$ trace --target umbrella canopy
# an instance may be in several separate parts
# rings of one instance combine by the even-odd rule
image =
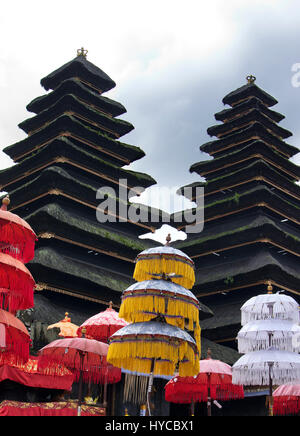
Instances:
[[[0,364],[23,364],[28,360],[29,356],[29,351],[31,343],[30,336],[24,324],[20,320],[10,313],[4,310],[0,310]]]
[[[183,329],[186,327],[189,330],[194,332],[197,344],[200,350],[199,302],[192,292],[179,285],[167,280],[156,280],[154,279],[136,283],[125,290],[122,295],[122,304],[120,310],[120,316],[131,323],[148,321],[159,315],[163,315],[168,323]]]
[[[170,275],[172,281],[188,289],[192,288],[195,282],[194,262],[186,254],[179,250],[168,246],[161,247],[156,247],[145,250],[137,256],[135,269],[133,277],[138,281],[144,281],[156,276],[160,279],[162,275]]]
[[[278,319],[290,321],[297,324],[299,321],[299,304],[292,297],[279,293],[275,294],[269,293],[256,296],[247,301],[241,308],[241,321],[242,327],[250,321],[269,319]]]
[[[274,415],[294,415],[299,414],[300,410],[300,384],[287,384],[279,387],[274,391],[273,396],[274,401],[273,405],[273,409]]]
[[[52,342],[39,351],[38,367],[42,369],[48,368],[55,374],[60,371],[62,365],[63,365],[79,376],[81,370],[82,372],[84,382],[91,380],[98,384],[103,376],[103,371],[106,371],[107,365],[106,357],[108,350],[108,345],[97,341],[85,338],[70,338],[68,339],[61,339]]]
[[[109,308],[102,312],[93,316],[87,320],[78,328],[77,333],[80,338],[83,327],[86,332],[86,337],[107,343],[110,336],[120,329],[128,325],[128,324],[124,319],[120,318],[118,313],[112,307],[112,303],[111,301]]]
[[[276,319],[267,319],[265,320],[250,321],[240,330],[237,337],[238,341],[238,349],[240,353],[246,353],[261,350],[265,350],[271,347],[274,347],[284,351],[299,351],[300,345],[293,346],[293,338],[295,334],[300,334],[300,326],[299,326],[291,321]]]
[[[209,397],[213,400],[227,400],[240,399],[244,398],[244,391],[242,385],[234,385],[232,382],[232,370],[230,366],[221,361],[209,358],[200,361],[200,371],[198,375],[194,377],[179,377],[177,376],[167,383],[165,387],[165,399],[170,402],[177,403],[207,402]]]
[[[60,329],[59,336],[66,338],[70,338],[77,337],[77,331],[79,327],[71,322],[71,318],[69,318],[69,314],[67,311],[65,314],[65,318],[59,322],[48,326],[47,329],[48,330],[55,328],[59,328]]]
[[[0,252],[0,307],[14,313],[18,310],[25,310],[34,306],[33,293],[34,295],[35,282],[29,270],[18,260],[6,254]]]
[[[8,196],[2,200],[2,206],[0,210],[0,250],[5,253],[10,255],[25,263],[26,263],[33,259],[34,253],[35,242],[37,238],[34,232],[28,223],[19,217],[19,216],[7,211],[7,206],[11,203]]]
[[[66,368],[62,366],[59,374],[54,377],[48,370],[47,368],[43,370],[38,370],[38,359],[34,356],[30,356],[28,360],[25,364],[1,365],[0,368],[0,382],[8,379],[17,383],[27,386],[38,388],[50,389],[65,390],[71,391],[74,378],[73,374]]]
[[[273,348],[267,350],[251,352],[241,357],[232,367],[233,373],[233,383],[237,384],[253,386],[268,386],[271,378],[273,384],[278,385],[289,382],[300,380],[300,355],[285,351],[280,351]]]
[[[162,322],[152,321],[148,321],[129,325],[116,332],[110,339],[110,345],[107,359],[112,365],[131,371],[137,371],[143,373],[162,375],[173,375],[178,364],[179,375],[183,376],[199,374],[199,353],[194,339],[186,332],[178,328]]]

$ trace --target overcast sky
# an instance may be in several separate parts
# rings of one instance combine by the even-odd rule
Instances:
[[[223,109],[222,98],[229,92],[245,84],[245,75],[254,74],[257,78],[257,84],[276,98],[280,103],[273,108],[287,116],[280,124],[294,133],[288,142],[299,147],[300,141],[300,87],[292,87],[292,66],[300,62],[300,0],[210,0],[206,2],[198,0],[179,1],[175,0],[115,0],[111,2],[99,0],[70,1],[11,0],[2,5],[0,16],[1,47],[0,52],[0,149],[26,137],[16,124],[33,115],[24,108],[33,98],[46,93],[40,85],[40,79],[76,56],[76,50],[83,46],[89,51],[88,59],[107,73],[117,84],[116,88],[105,95],[121,102],[128,110],[122,117],[136,126],[134,131],[121,139],[125,142],[140,146],[146,153],[146,157],[131,165],[131,169],[148,173],[156,179],[159,187],[176,188],[200,179],[198,175],[188,173],[191,164],[209,157],[199,151],[199,146],[210,139],[206,132],[207,127],[217,123],[213,114]],[[0,169],[11,165],[10,159],[1,152]]]

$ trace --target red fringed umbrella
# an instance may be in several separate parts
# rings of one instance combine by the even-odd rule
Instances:
[[[28,223],[19,217],[19,216],[7,211],[7,207],[10,203],[9,197],[5,197],[2,201],[2,206],[0,210],[0,250],[5,253],[10,255],[24,263],[26,263],[33,259],[34,253],[35,242],[37,239],[36,235]]]
[[[274,415],[296,415],[300,413],[300,384],[289,384],[287,385],[283,385],[276,389],[273,394],[273,400],[274,398],[273,407],[273,411]]]
[[[244,398],[244,391],[242,386],[232,384],[232,371],[230,366],[223,362],[209,358],[200,361],[200,371],[198,375],[194,377],[175,377],[166,384],[165,389],[165,400],[171,402],[185,404],[191,404],[193,410],[195,402],[207,402],[208,411],[208,415],[211,416],[211,400],[219,400],[224,401]]]
[[[86,337],[107,343],[110,336],[111,336],[120,329],[128,325],[126,321],[118,317],[118,313],[112,307],[113,302],[109,302],[109,307],[105,311],[101,312],[90,318],[82,324],[79,328],[77,332],[78,336],[81,336],[81,332],[84,327],[86,333]]]
[[[76,338],[56,340],[40,350],[39,352],[38,367],[42,369],[48,367],[54,374],[58,371],[60,371],[61,365],[63,365],[72,371],[79,380],[79,391],[78,414],[79,416],[81,412],[82,394],[82,383],[85,382],[92,381],[99,384],[104,372],[107,371],[107,363],[106,358],[108,351],[108,345],[100,342],[82,337],[83,338]]]
[[[10,313],[0,309],[0,364],[25,364],[29,357],[29,352],[31,341],[29,334],[24,324],[20,320]]]
[[[35,282],[30,272],[23,263],[14,258],[9,255],[0,252],[0,308],[5,309],[15,314],[17,310],[25,310],[34,306],[33,293],[34,295]]]

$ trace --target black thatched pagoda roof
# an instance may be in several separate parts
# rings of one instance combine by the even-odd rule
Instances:
[[[175,247],[185,252],[194,260],[202,257],[206,255],[226,251],[238,246],[245,246],[259,242],[264,243],[268,242],[278,248],[278,250],[285,250],[300,256],[300,230],[296,227],[292,226],[287,222],[282,222],[269,215],[262,213],[253,212],[251,214],[230,220],[216,223],[206,224],[202,233],[191,236],[186,241],[176,242]]]
[[[19,124],[19,127],[27,133],[31,133],[37,130],[42,129],[44,125],[58,118],[62,115],[66,113],[72,114],[82,122],[86,123],[87,126],[93,128],[100,128],[106,132],[110,136],[118,138],[128,133],[134,129],[134,126],[129,122],[109,116],[93,108],[80,100],[74,94],[68,94],[63,96],[51,106],[47,108],[34,117],[28,119]]]
[[[255,97],[262,101],[266,106],[270,107],[278,103],[276,99],[256,85],[255,83],[247,83],[247,84],[233,91],[228,94],[223,98],[222,102],[231,106],[233,106],[239,103],[243,100],[253,97]]]
[[[208,179],[211,173],[213,178],[216,171],[218,171],[223,174],[226,171],[232,171],[231,167],[238,164],[243,165],[247,164],[246,160],[254,158],[259,159],[263,159],[267,162],[275,167],[277,171],[284,172],[286,177],[298,181],[300,178],[300,170],[299,166],[290,161],[263,142],[258,140],[250,143],[243,147],[228,153],[228,154],[209,160],[198,162],[194,164],[190,167],[190,172],[195,172],[202,176],[204,176]]]
[[[67,79],[76,77],[85,82],[88,82],[89,86],[94,87],[100,91],[108,91],[116,86],[115,82],[105,73],[99,68],[95,65],[88,61],[84,55],[80,55],[48,75],[41,80],[41,85],[47,90],[51,89],[55,89],[61,82]]]
[[[98,151],[99,155],[103,155],[107,160],[122,166],[127,165],[132,162],[145,156],[145,153],[138,147],[123,143],[119,141],[115,140],[95,129],[87,126],[81,122],[77,120],[74,116],[63,114],[42,128],[26,138],[4,149],[4,152],[17,162],[21,161],[25,157],[42,147],[55,138],[59,138],[65,136],[72,138],[86,148],[89,149],[91,148]]]
[[[290,136],[291,132],[277,125],[285,116],[268,108],[278,102],[274,98],[258,87],[252,76],[248,78],[251,82],[227,95],[222,102],[233,106],[215,114],[215,118],[223,123],[210,127],[207,133],[218,138],[199,147],[202,152],[208,153],[214,158],[193,164],[189,172],[195,172],[206,179],[180,188],[177,192],[196,202],[197,207],[184,211],[185,223],[178,224],[175,220],[182,216],[182,212],[176,213],[172,216],[175,225],[180,230],[191,223],[193,218],[203,213],[202,222],[204,227],[201,233],[188,233],[187,240],[175,243],[175,247],[185,252],[194,260],[196,269],[196,281],[194,292],[206,304],[213,309],[214,317],[203,322],[203,334],[210,339],[235,346],[235,338],[240,326],[240,311],[236,309],[242,306],[243,298],[247,299],[261,292],[261,286],[265,287],[269,280],[277,290],[284,289],[294,295],[300,295],[299,255],[300,225],[300,188],[296,183],[300,178],[300,167],[288,159],[298,153],[299,149],[286,143],[282,139]],[[196,188],[204,188],[204,210],[202,194]],[[191,188],[187,193],[184,188]]]
[[[268,116],[265,115],[258,109],[255,108],[250,110],[246,113],[242,115],[231,120],[227,120],[225,123],[212,126],[207,129],[207,133],[211,136],[216,136],[224,138],[229,134],[231,134],[234,132],[242,131],[245,125],[247,125],[252,122],[258,122],[264,125],[272,134],[276,135],[280,138],[287,138],[293,135],[291,132],[277,125],[274,121],[270,120]]]
[[[243,147],[254,140],[260,140],[264,142],[269,146],[279,152],[285,157],[289,158],[297,154],[300,150],[296,147],[288,144],[278,138],[278,136],[273,135],[264,125],[258,122],[254,122],[254,123],[244,128],[243,130],[235,132],[223,138],[208,142],[200,146],[200,150],[212,155],[217,154],[223,154],[228,153],[228,150],[232,151],[232,148],[237,149],[237,146]]]
[[[231,108],[225,109],[215,114],[215,119],[219,121],[225,122],[229,120],[233,119],[249,112],[250,110],[255,109],[259,110],[259,112],[263,114],[275,122],[279,122],[286,117],[280,113],[270,109],[259,99],[256,97],[250,97],[249,99],[245,100]]]
[[[203,267],[197,271],[194,291],[195,295],[200,298],[205,295],[222,293],[249,287],[261,283],[267,283],[268,279],[272,281],[277,287],[291,291],[299,295],[300,284],[299,259],[289,255],[284,256],[274,251],[269,250],[267,246],[262,246],[261,248],[257,247],[252,250],[248,248],[243,257],[240,252],[239,256],[233,256],[226,259],[226,263],[221,257],[214,257],[217,259],[214,264]]]
[[[128,189],[137,186],[144,188],[150,187],[157,182],[152,177],[146,174],[123,169],[103,159],[97,155],[97,152],[90,148],[86,150],[79,146],[65,136],[52,140],[34,154],[29,156],[10,168],[0,171],[0,185],[2,190],[14,190],[35,178],[38,172],[46,168],[54,165],[56,166],[69,167],[69,170],[84,174],[89,174],[92,179],[100,186],[104,184],[115,187],[119,184],[119,179],[127,179],[128,183]],[[140,188],[139,192],[142,192]]]
[[[54,91],[39,97],[35,98],[32,102],[27,105],[26,109],[30,112],[38,114],[54,104],[62,97],[69,94],[75,95],[84,102],[89,102],[92,107],[114,117],[121,115],[126,113],[126,108],[120,103],[103,96],[89,88],[79,81],[79,79],[71,78],[62,82]]]
[[[26,204],[28,210],[28,204],[37,202],[35,207],[41,207],[40,199],[44,197],[51,196],[57,197],[61,196],[66,198],[66,203],[72,204],[76,208],[76,203],[83,204],[87,208],[91,208],[93,211],[94,219],[96,220],[95,212],[100,203],[97,199],[97,192],[100,186],[89,179],[85,179],[77,174],[70,171],[68,172],[64,169],[57,166],[52,166],[41,171],[33,180],[11,192],[10,195],[13,206],[12,210],[19,210],[19,208]],[[157,212],[153,224],[143,223],[123,222],[124,226],[130,226],[136,229],[140,234],[152,231],[161,226],[162,218],[164,214],[162,211],[151,208],[152,216]],[[137,206],[150,216],[150,207],[141,204]],[[121,199],[114,197],[116,201],[117,205],[121,204],[129,207],[132,203],[126,203]]]

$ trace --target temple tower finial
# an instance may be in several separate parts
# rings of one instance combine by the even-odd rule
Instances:
[[[85,50],[82,46],[82,48],[77,50],[77,57],[82,56],[85,58],[87,58],[88,50]]]
[[[255,83],[256,79],[256,77],[252,75],[248,75],[246,78],[246,79],[249,85],[250,84]]]

